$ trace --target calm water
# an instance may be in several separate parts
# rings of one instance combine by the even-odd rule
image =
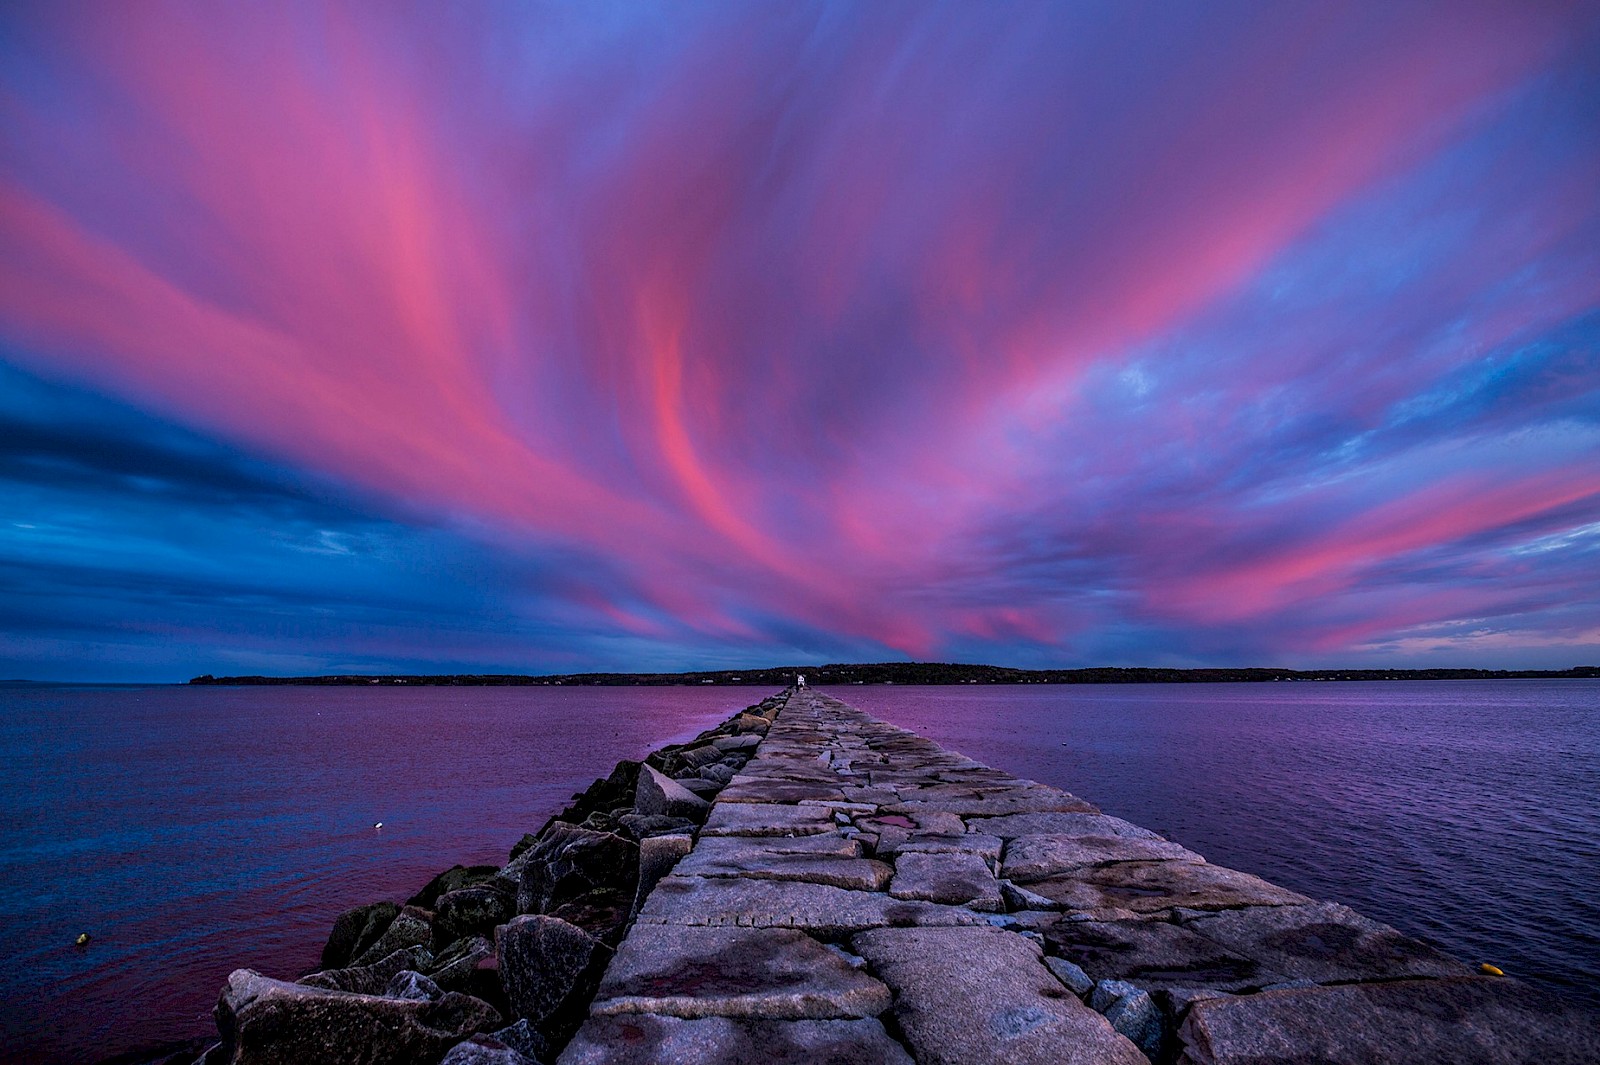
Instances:
[[[699,732],[767,693],[753,689],[639,688],[276,688],[230,689],[147,687],[118,689],[0,688],[0,1060],[78,1063],[141,1044],[204,1035],[226,973],[243,965],[290,977],[315,964],[332,917],[341,909],[382,898],[405,898],[450,863],[502,862],[510,845],[616,762]],[[84,930],[94,938],[86,951],[71,945]]]
[[[856,686],[831,692],[862,709],[997,767],[1072,791],[1131,821],[1160,832],[1217,861],[1317,897],[1342,902],[1473,962],[1490,961],[1516,975],[1600,1005],[1600,681],[1449,681],[1443,682],[901,688]]]
[[[241,964],[290,975],[314,963],[333,913],[380,897],[403,898],[451,862],[500,861],[510,844],[616,761],[695,733],[767,693],[756,689],[0,689],[0,1036],[6,1061],[80,1061],[138,1044],[203,1034],[225,973]],[[1490,682],[929,688],[851,687],[835,693],[868,711],[1002,768],[1069,789],[1220,861],[1320,897],[1342,901],[1458,953],[1600,1003],[1600,682]],[[70,946],[80,930],[95,936],[85,952]]]

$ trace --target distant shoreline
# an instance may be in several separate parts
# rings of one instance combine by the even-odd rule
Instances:
[[[1600,666],[1582,666],[1559,670],[1413,669],[1350,669],[1298,670],[1267,668],[1207,668],[1099,667],[1057,670],[1029,670],[995,666],[936,663],[878,663],[665,673],[591,673],[556,675],[478,674],[420,675],[387,674],[353,674],[283,677],[251,676],[214,677],[208,674],[190,679],[189,685],[218,686],[320,685],[325,686],[673,686],[696,685],[757,686],[787,685],[800,673],[813,685],[874,684],[934,685],[981,684],[1099,684],[1531,679],[1600,679]]]

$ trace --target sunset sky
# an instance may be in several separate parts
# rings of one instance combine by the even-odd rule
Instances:
[[[1565,666],[1600,662],[1600,7],[1538,0],[1338,3],[626,3],[5,4],[0,36],[0,678],[176,680],[198,673],[643,670],[914,658],[1022,665]]]

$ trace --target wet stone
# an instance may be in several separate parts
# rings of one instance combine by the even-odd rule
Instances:
[[[890,1038],[878,1020],[815,1020],[781,1021],[715,1018],[692,1020],[645,1014],[594,1017],[582,1027],[560,1058],[557,1065],[733,1065],[914,1065],[902,1047]]]
[[[1167,840],[1118,837],[1035,835],[1015,838],[1006,846],[1001,875],[1021,884],[1090,867],[1118,862],[1169,860],[1202,862],[1201,856]]]
[[[882,983],[851,967],[843,957],[797,930],[782,928],[691,928],[637,925],[607,969],[590,1014],[655,1013],[687,1018],[714,1016],[792,1019],[860,1018],[874,1016],[890,1007],[890,993]]]
[[[1186,922],[1186,928],[1226,948],[1255,959],[1283,975],[1282,979],[1309,979],[1320,983],[1422,976],[1438,977],[1471,975],[1470,968],[1425,944],[1335,903],[1318,903],[1301,906],[1245,909],[1202,916]]]
[[[897,898],[967,906],[977,910],[998,911],[1002,906],[999,884],[985,861],[975,854],[957,852],[941,853],[902,853],[896,859],[894,877],[889,886],[890,894]]]
[[[1148,1065],[1146,1058],[1102,1017],[1068,993],[1043,966],[1038,948],[1022,937],[998,928],[953,928],[879,929],[854,936],[852,946],[895,993],[894,1017],[921,1065]]]

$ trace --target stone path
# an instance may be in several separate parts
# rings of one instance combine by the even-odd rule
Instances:
[[[793,693],[753,757],[721,792],[693,849],[652,891],[602,981],[586,1023],[559,1059],[560,1065],[683,1063],[1001,1065],[1005,1063],[1234,1065],[1303,1062],[1589,1062],[1600,1060],[1600,1024],[1593,1015],[1513,980],[1491,977],[1343,907],[1315,901],[1247,874],[1208,864],[1199,856],[1068,794],[987,767],[823,695],[803,690]]]

